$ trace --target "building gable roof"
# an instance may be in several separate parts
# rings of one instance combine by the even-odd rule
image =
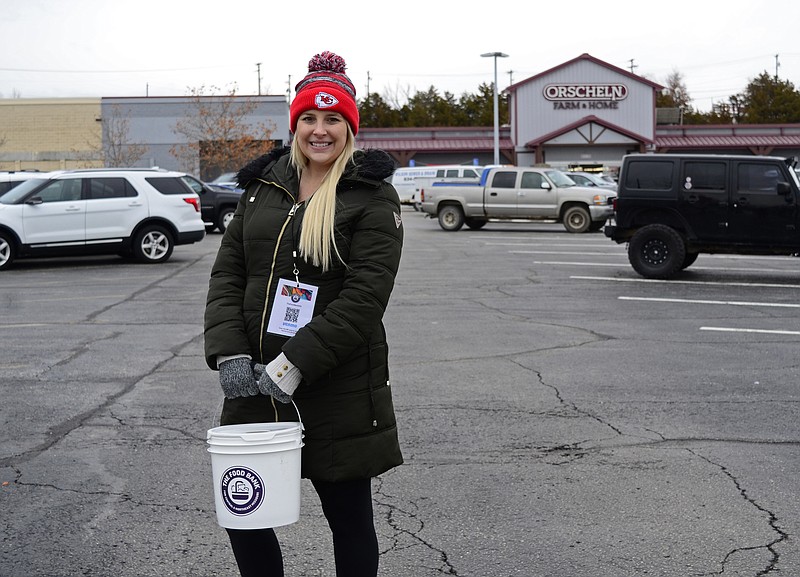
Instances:
[[[524,144],[528,148],[534,148],[540,146],[548,141],[591,123],[599,125],[636,141],[649,144],[653,141],[639,134],[636,134],[614,124],[593,115],[589,115],[578,120],[568,125],[561,127],[555,131],[541,136]]]
[[[664,87],[643,77],[636,75],[621,68],[612,65],[598,59],[586,53],[521,81],[508,86],[503,92],[515,92],[521,87],[531,82],[543,77],[551,74],[556,71],[569,66],[579,61],[585,60],[606,68],[631,79],[637,82],[651,86],[654,90],[662,90]]]

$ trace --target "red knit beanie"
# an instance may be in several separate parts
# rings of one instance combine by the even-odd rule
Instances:
[[[349,124],[354,134],[357,134],[359,125],[359,115],[356,103],[356,90],[351,81],[345,73],[346,65],[343,58],[329,51],[325,51],[314,56],[309,62],[308,68],[309,72],[295,87],[296,95],[290,106],[290,130],[294,134],[300,114],[311,109],[322,110],[329,110],[341,114]]]

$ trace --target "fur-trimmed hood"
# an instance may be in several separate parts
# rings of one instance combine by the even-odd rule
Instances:
[[[388,153],[378,149],[355,150],[352,162],[345,171],[342,179],[351,179],[358,178],[379,181],[383,180],[392,174],[395,170],[394,161]],[[290,153],[290,146],[273,150],[249,163],[237,172],[237,182],[240,188],[246,188],[251,181],[266,175],[279,159]]]

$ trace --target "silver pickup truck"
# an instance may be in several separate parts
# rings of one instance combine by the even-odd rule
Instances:
[[[568,232],[577,233],[600,230],[608,218],[613,215],[612,199],[617,195],[611,190],[581,187],[561,171],[550,168],[528,167],[493,167],[484,170],[479,185],[430,179],[419,181],[422,211],[431,217],[437,218],[441,228],[447,231],[457,231],[465,224],[472,229],[480,229],[490,220],[554,220],[562,223]]]

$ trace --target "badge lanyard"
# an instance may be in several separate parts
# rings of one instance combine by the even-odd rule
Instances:
[[[292,245],[293,273],[295,277],[296,286],[300,287],[299,276],[299,270],[297,266],[298,245],[295,239],[294,222],[295,222],[294,215],[302,204],[298,203],[292,207],[289,215],[292,219],[290,222],[290,237]]]
[[[267,328],[267,332],[283,336],[290,337],[311,320],[317,295],[318,287],[301,283],[299,279],[299,269],[297,265],[298,248],[296,242],[294,231],[294,224],[293,220],[290,224],[290,231],[292,247],[293,271],[294,279],[279,279]],[[291,218],[294,215],[300,205],[295,204],[289,214]]]

